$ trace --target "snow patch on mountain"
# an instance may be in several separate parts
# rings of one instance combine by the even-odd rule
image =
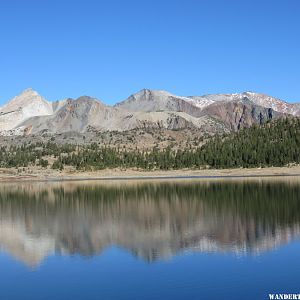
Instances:
[[[290,114],[296,116],[300,116],[300,108],[299,104],[291,104],[277,98],[272,97],[264,94],[252,92],[242,92],[244,93],[222,94],[213,94],[201,96],[191,96],[187,97],[194,101],[195,105],[202,109],[214,103],[218,102],[222,102],[241,101],[248,100],[257,105],[267,108],[271,108],[275,111],[286,114]]]

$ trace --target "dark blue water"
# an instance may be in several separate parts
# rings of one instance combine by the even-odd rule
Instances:
[[[300,186],[297,181],[273,182],[193,182],[179,183],[125,183],[117,184],[89,183],[4,185],[0,189],[0,299],[177,299],[268,299],[268,293],[300,293]]]

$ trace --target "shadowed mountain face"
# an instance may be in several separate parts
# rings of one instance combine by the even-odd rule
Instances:
[[[273,119],[279,118],[283,115],[276,111],[271,108],[267,108],[260,106],[254,105],[246,98],[241,101],[219,102],[214,103],[208,106],[202,110],[202,114],[211,116],[218,120],[223,122],[231,130],[236,131],[242,128],[248,128],[255,124],[262,124]]]
[[[270,182],[266,181],[236,182],[217,181],[207,182],[190,181],[183,183],[133,183],[85,183],[17,184],[3,184],[0,189],[0,248],[30,266],[38,265],[47,256],[61,253],[65,255],[76,254],[87,256],[99,255],[105,248],[115,245],[126,249],[136,256],[149,262],[174,256],[183,251],[220,252],[231,252],[239,254],[259,253],[286,243],[300,235],[300,182]]]

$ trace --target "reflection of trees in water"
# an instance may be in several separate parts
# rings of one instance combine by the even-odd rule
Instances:
[[[51,247],[46,252],[59,251],[92,255],[113,244],[129,249],[136,255],[150,261],[160,257],[171,256],[182,250],[194,248],[200,251],[260,251],[271,248],[290,239],[299,231],[300,209],[300,185],[283,182],[215,182],[196,183],[141,183],[133,185],[106,185],[102,183],[93,185],[80,184],[69,186],[65,184],[41,187],[32,185],[30,189],[26,185],[18,187],[4,186],[0,189],[0,219],[5,228],[17,236],[16,243],[20,247],[20,231],[24,240],[34,237],[39,245],[38,241],[47,238],[52,240]],[[0,245],[7,247],[4,237],[8,234],[0,234]],[[10,248],[14,247],[12,241]]]

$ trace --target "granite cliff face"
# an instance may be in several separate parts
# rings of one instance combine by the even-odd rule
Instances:
[[[300,105],[288,103],[266,95],[249,92],[238,94],[220,94],[200,96],[177,96],[165,91],[144,89],[114,106],[107,105],[97,99],[85,96],[74,99],[67,99],[50,103],[32,89],[28,89],[0,108],[0,135],[24,135],[44,133],[85,132],[90,130],[103,131],[121,131],[139,128],[159,128],[174,129],[195,128],[204,133],[226,132],[263,123],[269,120],[287,115],[300,116]]]

